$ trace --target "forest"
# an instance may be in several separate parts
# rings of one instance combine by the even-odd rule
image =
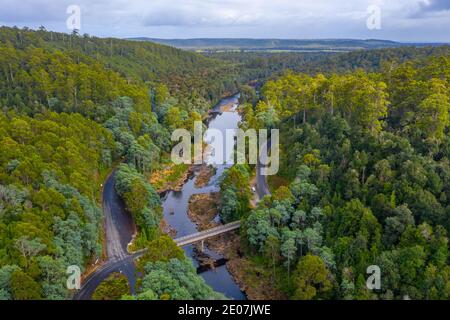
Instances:
[[[242,219],[243,227],[240,232],[242,252],[271,275],[271,285],[290,299],[449,299],[450,295],[448,238],[450,207],[449,121],[450,99],[450,52],[448,46],[419,48],[407,47],[334,54],[314,53],[216,53],[203,55],[149,42],[94,37],[76,32],[67,34],[38,29],[0,27],[0,300],[70,299],[74,294],[66,288],[66,266],[78,265],[84,273],[98,259],[104,259],[103,213],[101,207],[102,182],[117,168],[116,190],[139,229],[132,249],[148,249],[136,265],[141,274],[135,295],[131,295],[129,285],[122,274],[112,273],[96,290],[92,299],[160,300],[177,299],[224,299],[223,295],[212,290],[197,273],[192,263],[170,237],[163,232],[160,196],[149,180],[149,174],[162,168],[168,161],[172,145],[170,134],[176,127],[192,130],[193,122],[205,119],[208,111],[220,98],[241,91],[241,128],[280,128],[281,166],[276,185],[271,183],[272,194],[252,208],[250,181],[254,173],[254,166],[234,165],[220,179],[220,215],[223,223]],[[369,292],[365,285],[366,267],[377,264],[384,271],[382,290]]]
[[[247,52],[243,51],[235,52],[204,52],[205,56],[219,59],[231,62],[240,67],[240,72],[236,75],[239,83],[244,84],[249,82],[253,85],[259,87],[269,79],[280,76],[286,70],[313,75],[320,73],[327,75],[335,73],[342,73],[361,69],[371,72],[376,72],[381,70],[384,63],[391,62],[402,63],[410,60],[414,60],[418,63],[422,63],[430,57],[442,56],[450,54],[450,46],[446,45],[440,46],[427,46],[415,47],[407,46],[396,48],[374,48],[370,50],[356,50],[348,52],[328,52],[324,51],[312,52]]]
[[[261,98],[257,103],[242,105],[244,128],[280,128],[281,168],[279,174],[283,182],[273,189],[273,193],[255,208],[240,216],[245,222],[245,242],[249,254],[272,273],[272,284],[292,299],[446,299],[450,297],[448,236],[450,208],[449,120],[450,100],[450,60],[448,54],[420,60],[413,60],[402,63],[385,62],[379,72],[355,71],[328,75],[287,72],[273,80],[267,81],[261,90]],[[369,291],[366,286],[366,269],[373,264],[379,266],[383,273],[381,290]]]
[[[35,30],[1,27],[0,32],[0,139],[1,143],[0,156],[0,299],[26,300],[31,299],[67,299],[73,295],[66,287],[66,266],[78,265],[83,273],[94,262],[103,258],[103,215],[100,207],[101,187],[107,175],[118,165],[116,188],[134,219],[139,231],[134,245],[141,248],[164,236],[160,230],[161,212],[159,196],[147,181],[147,174],[158,167],[170,151],[170,133],[173,128],[185,127],[190,131],[194,120],[199,120],[215,101],[235,90],[230,64],[172,48],[149,43],[141,43],[116,39],[102,39],[83,35],[48,32],[44,29]],[[209,298],[215,294],[196,274],[189,261],[178,262],[174,261],[166,272],[190,272],[193,276],[179,285],[181,289],[194,284],[198,287],[200,297]],[[101,300],[103,287],[113,283],[122,289],[127,287],[122,278],[112,275],[93,297]],[[158,273],[162,265],[158,264],[148,274]],[[181,294],[174,288],[173,299]],[[172,297],[165,292],[167,300]]]
[[[225,94],[234,92],[236,84],[233,76],[236,71],[234,65],[221,60],[209,59],[197,54],[153,43],[123,40],[114,38],[99,38],[86,34],[80,35],[76,30],[71,34],[60,33],[46,30],[43,26],[37,31],[25,28],[0,27],[0,42],[4,48],[13,47],[20,50],[24,50],[28,48],[40,48],[47,52],[63,52],[71,57],[78,63],[89,57],[120,74],[125,81],[132,84],[145,84],[148,91],[156,92],[156,86],[162,83],[168,86],[172,94],[188,101],[193,101],[198,98],[202,97],[215,102]]]
[[[314,51],[318,52],[323,51],[330,51],[341,52],[366,49],[392,48],[406,46],[406,44],[398,42],[386,40],[369,39],[365,40],[351,39],[269,39],[259,38],[255,39],[245,38],[207,38],[185,39],[162,39],[154,38],[138,37],[130,39],[142,41],[149,41],[187,50],[193,50],[201,52],[213,52],[226,51],[230,52],[249,51],[269,51],[273,52],[278,51]]]

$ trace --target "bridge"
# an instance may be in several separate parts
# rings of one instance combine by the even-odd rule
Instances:
[[[204,231],[198,232],[185,236],[174,239],[175,243],[180,247],[186,246],[194,243],[201,242],[201,249],[203,252],[204,246],[204,241],[210,238],[230,232],[238,229],[242,226],[240,221],[236,221],[231,223],[230,223],[209,229]],[[138,258],[144,254],[148,249],[143,249],[136,251],[132,254],[133,258]]]
[[[203,241],[208,239],[240,228],[241,224],[239,220],[238,221],[223,225],[203,231],[195,233],[185,236],[174,239],[174,240],[180,247]]]

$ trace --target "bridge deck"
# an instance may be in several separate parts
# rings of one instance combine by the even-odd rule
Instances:
[[[241,221],[237,221],[224,225],[223,225],[203,231],[192,234],[174,239],[177,245],[181,247],[184,246],[208,239],[212,237],[227,233],[228,232],[239,229],[241,225]],[[147,250],[146,248],[137,251],[132,254],[134,258],[138,258],[144,254]]]
[[[184,246],[198,242],[216,236],[229,232],[234,230],[239,229],[241,224],[239,220],[231,223],[213,228],[200,232],[174,239],[178,246]]]

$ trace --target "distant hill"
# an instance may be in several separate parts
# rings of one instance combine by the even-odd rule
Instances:
[[[228,63],[209,58],[202,55],[150,42],[141,42],[112,38],[102,38],[86,35],[70,34],[41,30],[24,29],[5,27],[0,27],[0,47],[12,46],[20,50],[24,50],[29,47],[41,48],[47,52],[59,51],[77,56],[85,55],[92,58],[119,73],[131,83],[147,83],[146,86],[156,83],[164,83],[171,89],[171,93],[180,96],[199,95],[215,103],[223,95],[235,91],[233,66]]]
[[[225,38],[209,38],[187,39],[163,39],[140,37],[138,38],[132,38],[129,40],[149,41],[187,50],[200,51],[270,51],[336,51],[341,52],[365,49],[371,49],[392,48],[404,46],[419,45],[423,44],[407,44],[386,40],[382,40],[370,39],[366,40],[350,39],[326,39],[306,40],[284,39],[265,39]]]

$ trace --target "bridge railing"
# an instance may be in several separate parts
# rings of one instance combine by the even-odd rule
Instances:
[[[225,233],[235,230],[240,228],[242,222],[238,221],[216,227],[203,231],[192,234],[174,239],[178,246],[184,246],[190,244],[216,236]],[[146,248],[133,252],[132,255],[136,258],[142,256],[147,250]]]
[[[174,239],[174,240],[179,246],[183,246],[189,244],[199,241],[228,232],[240,228],[240,221],[236,221],[225,225],[223,225],[203,231],[192,234]]]

